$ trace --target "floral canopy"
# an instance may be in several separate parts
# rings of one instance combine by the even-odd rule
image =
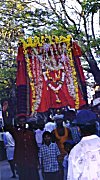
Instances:
[[[17,114],[20,115],[22,114],[30,116],[36,112],[45,112],[52,108],[61,108],[67,106],[71,108],[79,109],[82,106],[86,104],[86,88],[85,79],[80,59],[81,54],[81,50],[77,42],[73,40],[71,35],[67,35],[66,37],[60,36],[49,36],[45,35],[40,37],[36,36],[25,39],[20,39],[18,50],[17,61],[18,66],[17,67],[17,75],[16,79],[17,93]]]

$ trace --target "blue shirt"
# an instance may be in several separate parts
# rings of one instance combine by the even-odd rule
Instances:
[[[44,172],[55,172],[59,170],[58,160],[57,159],[58,155],[60,155],[60,152],[58,147],[56,143],[52,143],[48,146],[45,144],[42,145],[40,149],[39,156],[40,162],[42,163],[42,167]]]
[[[100,122],[98,121],[96,121],[96,133],[100,138]]]
[[[64,178],[62,179],[67,180],[68,167],[68,155],[69,154],[65,155],[63,162],[64,174]]]
[[[81,135],[79,131],[78,132],[78,127],[77,126],[73,126],[70,124],[66,124],[66,126],[70,129],[73,142],[76,144],[79,142],[80,142],[81,138]]]

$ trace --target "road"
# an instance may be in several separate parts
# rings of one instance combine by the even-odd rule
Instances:
[[[0,180],[9,180],[14,179],[18,180],[19,179],[18,176],[15,178],[11,178],[12,175],[9,164],[7,160],[2,160],[4,161],[0,161]]]
[[[17,178],[11,178],[12,175],[9,164],[7,160],[2,160],[4,161],[0,161],[0,180],[19,180],[18,176],[15,177]],[[40,180],[44,180],[43,179],[41,175],[40,173]]]

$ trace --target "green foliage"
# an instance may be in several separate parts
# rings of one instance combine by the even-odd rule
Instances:
[[[100,2],[99,4],[98,0],[86,0],[84,1],[83,1],[82,5],[82,9],[87,16],[89,13],[97,13],[97,12],[100,8]]]
[[[64,1],[54,1],[52,0],[48,1],[48,0],[43,3],[40,2],[42,1],[35,0],[32,5],[32,1],[24,0],[25,1],[19,0],[7,0],[3,1],[0,1],[0,57],[0,98],[2,97],[2,93],[3,93],[11,89],[13,84],[12,81],[10,83],[9,81],[12,77],[15,83],[16,75],[16,60],[18,39],[21,37],[25,36],[45,34],[63,35],[66,36],[66,34],[72,34],[74,39],[78,40],[84,54],[89,51],[93,48],[95,47],[95,50],[98,55],[99,53],[98,44],[100,44],[100,39],[96,38],[95,40],[93,36],[88,40],[88,35],[87,37],[86,31],[88,20],[87,22],[88,17],[97,12],[100,7],[98,0],[88,0],[82,1],[80,5],[80,10],[81,8],[82,12],[78,12],[73,6],[73,3],[69,9],[69,7],[66,0]],[[74,18],[70,15],[73,13],[69,11],[72,10],[75,15]],[[78,1],[75,2],[79,5]],[[84,22],[82,25],[82,21]],[[83,28],[80,27],[83,26]],[[4,94],[7,95],[7,93]],[[34,4],[35,1],[35,6]],[[25,30],[25,35],[24,33]]]
[[[4,98],[5,97],[9,97],[10,96],[10,92],[12,88],[12,85],[15,84],[16,76],[16,68],[14,67],[15,68],[11,67],[12,68],[8,67],[2,67],[4,68],[0,68],[0,99]]]

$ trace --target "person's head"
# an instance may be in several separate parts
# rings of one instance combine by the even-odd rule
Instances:
[[[44,124],[40,124],[39,127],[39,128],[42,132],[44,128]]]
[[[65,117],[66,122],[67,120],[70,121],[71,124],[72,122],[76,117],[76,112],[73,110],[68,110],[67,112],[66,110]]]
[[[50,145],[52,137],[51,139],[51,133],[49,131],[45,131],[42,136],[43,140],[43,141],[46,145]]]
[[[26,117],[24,116],[19,116],[18,119],[18,124],[20,128],[24,129],[26,125]]]
[[[43,130],[45,125],[44,120],[40,119],[37,121],[37,129]]]
[[[75,144],[72,140],[68,140],[63,143],[64,145],[64,147],[65,151],[69,154],[72,148],[73,148]]]
[[[78,126],[79,126],[81,133],[82,138],[84,136],[92,135],[96,133],[96,127],[97,115],[93,112],[90,110],[82,110],[77,114],[76,118],[73,123],[74,123]]]
[[[63,126],[64,116],[63,114],[59,114],[61,115],[56,115],[54,116],[54,120],[56,123],[57,127],[62,127]]]
[[[82,137],[91,135],[96,134],[96,124],[93,124],[89,125],[81,125],[79,126],[81,134]]]

